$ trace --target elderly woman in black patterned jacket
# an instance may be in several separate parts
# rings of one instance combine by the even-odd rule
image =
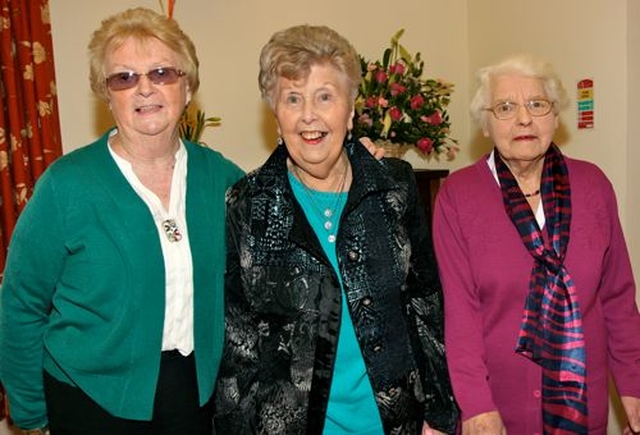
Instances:
[[[259,82],[262,95],[275,114],[280,137],[279,145],[264,165],[239,182],[228,192],[226,306],[226,345],[217,386],[215,422],[217,433],[316,434],[358,433],[433,434],[454,432],[459,414],[449,383],[444,350],[442,294],[426,218],[417,195],[412,166],[397,159],[377,160],[349,134],[361,72],[357,53],[347,40],[325,26],[295,26],[274,34],[261,53]]]

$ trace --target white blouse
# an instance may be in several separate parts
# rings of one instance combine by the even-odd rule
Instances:
[[[537,208],[535,212],[535,217],[537,222],[540,229],[544,228],[545,223],[546,221],[544,213],[543,204],[541,200],[538,203]],[[497,174],[497,170],[495,166],[494,156],[495,150],[493,150],[487,160],[488,165],[490,170],[499,186],[500,187],[499,179]]]
[[[162,351],[178,349],[185,356],[191,353],[194,349],[193,326],[193,267],[186,220],[186,198],[187,152],[182,142],[175,156],[175,165],[172,177],[169,210],[165,209],[159,197],[145,186],[136,175],[130,162],[117,155],[109,143],[109,151],[126,179],[148,207],[158,230],[165,267],[165,313],[162,344]]]

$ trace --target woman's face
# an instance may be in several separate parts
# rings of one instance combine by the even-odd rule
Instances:
[[[325,178],[335,166],[341,154],[343,143],[347,133],[352,127],[353,108],[351,102],[347,77],[333,66],[321,64],[312,66],[308,77],[295,81],[280,77],[277,82],[274,109],[279,131],[285,142],[292,160],[305,171],[316,177]]]
[[[182,114],[191,97],[191,93],[185,76],[180,77],[175,83],[159,85],[153,84],[149,78],[143,75],[135,86],[122,90],[112,90],[107,87],[110,108],[120,134],[133,138],[137,135],[154,136],[161,134],[172,134],[176,132]],[[135,39],[127,39],[124,44],[107,55],[104,68],[106,78],[115,73],[132,72],[143,74],[160,67],[181,69],[178,55],[157,39],[151,39],[141,42]]]
[[[516,114],[512,119],[502,120],[497,119],[490,111],[485,114],[488,118],[483,132],[485,137],[491,138],[502,158],[509,163],[523,163],[535,161],[545,154],[551,143],[556,128],[558,124],[558,116],[553,111],[543,116],[532,116],[525,106],[526,102],[533,100],[548,99],[541,80],[536,78],[526,77],[518,75],[500,75],[492,79],[491,86],[491,106],[501,102],[511,102],[516,103],[520,106]]]

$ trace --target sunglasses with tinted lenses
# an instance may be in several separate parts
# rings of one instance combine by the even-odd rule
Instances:
[[[172,67],[161,67],[150,70],[146,73],[139,73],[128,71],[120,72],[109,75],[106,79],[106,84],[111,91],[119,91],[129,89],[137,86],[142,76],[146,76],[154,85],[164,85],[173,84],[177,82],[179,78],[185,75],[185,72]]]

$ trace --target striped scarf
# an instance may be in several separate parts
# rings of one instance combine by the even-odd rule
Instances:
[[[534,260],[520,333],[517,341],[516,352],[522,354],[541,366],[543,370],[542,378],[543,422],[545,434],[586,434],[588,430],[587,419],[586,368],[585,342],[579,305],[574,283],[567,269],[563,263],[569,241],[571,214],[571,193],[568,172],[564,158],[555,144],[551,145],[545,156],[540,190],[546,221],[548,240],[546,245],[531,208],[511,172],[495,150],[495,164],[502,191],[503,202],[507,213],[520,234],[522,241]]]

